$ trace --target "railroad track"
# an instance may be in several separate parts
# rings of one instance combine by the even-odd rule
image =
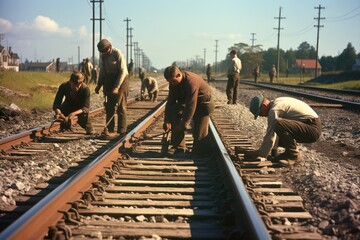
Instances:
[[[283,92],[298,96],[304,97],[315,101],[318,103],[313,103],[312,106],[321,106],[334,107],[345,108],[353,110],[358,111],[360,110],[360,91],[354,90],[329,89],[310,86],[298,85],[279,84],[261,83],[256,84],[252,81],[241,80],[241,83],[244,84]]]
[[[283,187],[274,171],[270,169],[271,162],[246,162],[236,150],[238,146],[251,148],[251,143],[241,130],[222,115],[220,105],[212,116],[211,129],[214,141],[215,152],[201,158],[194,158],[187,156],[180,158],[167,157],[162,154],[163,139],[161,135],[161,110],[156,110],[153,116],[149,115],[144,122],[138,124],[125,136],[112,143],[106,151],[97,156],[90,157],[91,163],[81,169],[64,183],[56,188],[50,183],[44,184],[40,192],[46,189],[53,190],[41,200],[20,218],[0,234],[1,238],[15,238],[26,235],[32,238],[52,238],[61,236],[65,238],[78,236],[95,237],[115,237],[136,238],[155,235],[172,239],[186,238],[213,239],[255,239],[284,238],[305,236],[309,239],[322,239],[310,227],[306,227],[306,221],[311,221],[311,215],[303,209],[301,198],[289,189]],[[191,135],[187,133],[187,141],[191,149]],[[149,120],[154,120],[159,117],[152,125]]]

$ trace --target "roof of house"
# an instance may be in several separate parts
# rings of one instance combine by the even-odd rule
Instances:
[[[314,59],[296,59],[295,65],[296,67],[300,67],[304,66],[306,70],[307,69],[315,69],[316,67],[316,60]],[[317,62],[317,68],[320,69],[322,68],[318,60]]]
[[[28,62],[30,63],[25,63],[24,65],[25,67],[40,68],[45,68],[51,65],[52,64],[54,63],[52,62]]]

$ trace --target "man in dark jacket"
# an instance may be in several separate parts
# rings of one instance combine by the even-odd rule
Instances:
[[[177,66],[170,66],[165,69],[164,74],[165,79],[169,82],[169,92],[168,99],[165,110],[164,128],[165,132],[171,130],[171,141],[173,153],[182,153],[186,151],[185,140],[185,130],[190,128],[191,121],[193,118],[193,135],[194,139],[192,153],[195,154],[203,154],[209,152],[208,126],[209,122],[209,115],[213,112],[215,105],[213,100],[211,97],[211,90],[208,84],[204,81],[202,77],[192,72],[186,71],[181,71]]]
[[[92,125],[88,116],[90,105],[90,91],[88,87],[84,82],[84,75],[80,72],[75,72],[71,74],[70,80],[66,82],[61,84],[56,94],[53,105],[53,110],[55,111],[55,115],[56,119],[61,121],[61,129],[66,130],[71,129],[72,122],[74,117],[77,116],[79,125],[86,130],[86,134],[93,134],[94,130]]]

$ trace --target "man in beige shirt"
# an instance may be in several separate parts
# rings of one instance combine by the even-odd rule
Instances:
[[[228,104],[236,104],[237,102],[238,92],[238,88],[240,80],[240,72],[242,68],[241,60],[237,57],[237,54],[235,50],[231,50],[230,54],[231,62],[231,63],[228,70],[228,80],[226,90],[227,97],[228,99]]]
[[[127,126],[126,117],[127,100],[129,84],[129,78],[128,74],[127,65],[123,55],[120,50],[114,48],[110,42],[106,39],[102,39],[97,45],[98,49],[101,54],[101,64],[99,77],[97,86],[94,91],[98,94],[101,87],[103,87],[103,91],[106,98],[105,104],[107,128],[110,133],[114,132],[115,122],[113,116],[115,113],[115,106],[117,109],[118,121],[118,126],[117,133],[124,134],[126,131]]]
[[[262,96],[256,96],[251,100],[250,109],[256,120],[257,116],[268,117],[268,125],[267,130],[260,148],[258,150],[245,152],[245,158],[252,159],[259,157],[267,157],[270,153],[272,149],[277,149],[277,146],[281,146],[285,148],[285,152],[273,158],[272,161],[280,164],[284,166],[289,166],[297,164],[302,161],[296,142],[305,143],[312,143],[318,140],[321,135],[321,122],[316,112],[308,105],[304,102],[294,98],[286,97],[279,97],[272,101]]]

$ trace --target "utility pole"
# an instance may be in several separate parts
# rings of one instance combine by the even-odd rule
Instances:
[[[129,58],[128,60],[129,54],[129,49],[128,51],[129,43],[129,22],[132,21],[128,18],[127,18],[123,21],[127,22],[126,33],[126,62],[129,63]]]
[[[317,39],[316,50],[316,54],[315,71],[315,79],[318,75],[318,57],[319,41],[319,35],[320,27],[325,27],[322,25],[320,25],[320,20],[322,20],[326,18],[322,18],[320,17],[321,11],[321,9],[325,9],[325,7],[321,7],[321,5],[318,6],[320,7],[315,7],[315,9],[318,9],[318,17],[313,19],[318,20],[318,24],[313,26],[316,27],[317,27]]]
[[[79,66],[81,62],[80,57],[80,46],[78,46],[78,66]],[[81,69],[78,70],[81,71]]]
[[[95,36],[95,21],[100,21],[100,38],[99,42],[102,38],[102,21],[106,19],[102,18],[102,2],[103,4],[104,0],[91,0],[92,6],[93,17],[89,20],[92,20],[93,24],[93,37],[92,42],[93,40],[92,47],[92,62],[95,66],[95,47],[96,43]],[[96,18],[95,15],[95,3],[100,3],[100,14],[99,12],[100,18]],[[99,62],[101,58],[100,53],[99,52]]]
[[[273,18],[278,19],[278,28],[273,28],[276,30],[278,30],[278,34],[277,49],[277,76],[276,74],[277,81],[279,76],[280,70],[279,66],[280,62],[280,30],[282,30],[284,29],[280,27],[281,19],[285,19],[285,17],[281,17],[281,11],[282,7],[279,7],[279,17],[275,17]]]
[[[133,48],[132,37],[133,37],[132,32],[133,28],[132,27],[128,30],[130,30],[130,62],[132,58],[133,60],[132,49]]]
[[[204,70],[206,73],[206,48],[204,48]]]
[[[216,75],[217,71],[217,60],[218,46],[218,41],[220,40],[215,40],[216,43],[215,48],[215,69],[214,70],[216,71],[214,71]]]
[[[134,66],[135,72],[137,68],[139,68],[138,60],[136,59],[138,59],[137,55],[138,55],[137,51],[139,50],[137,50],[138,46],[138,42],[134,42],[133,45],[134,43]]]
[[[255,33],[251,33],[252,37],[250,40],[252,41],[252,49],[254,46],[254,41],[257,40],[253,37],[257,34]]]

